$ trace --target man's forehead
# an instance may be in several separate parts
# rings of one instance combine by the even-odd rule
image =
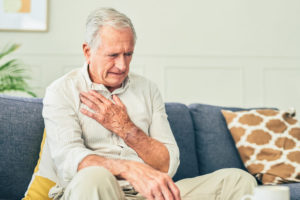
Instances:
[[[128,27],[120,29],[109,26],[105,26],[100,29],[100,35],[99,33],[100,41],[100,47],[104,47],[107,51],[118,51],[120,50],[133,51],[134,47],[134,37],[131,29]]]
[[[102,26],[99,30],[99,35],[103,37],[111,37],[115,36],[130,37],[134,38],[134,35],[130,27],[118,28],[112,26],[106,25],[104,26]]]

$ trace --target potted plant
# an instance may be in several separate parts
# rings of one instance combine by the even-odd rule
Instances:
[[[0,52],[0,93],[9,92],[24,92],[30,95],[31,96],[36,97],[36,94],[32,92],[29,86],[26,82],[29,78],[26,74],[25,72],[26,72],[24,64],[17,59],[9,59],[5,62],[3,58],[16,50],[21,46],[17,44],[10,44],[12,45],[8,45],[1,51]]]

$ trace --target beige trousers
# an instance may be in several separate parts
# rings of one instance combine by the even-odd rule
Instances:
[[[252,193],[253,188],[256,186],[256,182],[253,176],[242,170],[230,168],[228,169],[222,169],[206,175],[200,176],[194,178],[184,179],[177,182],[176,183],[180,191],[182,200],[240,200],[243,195]],[[90,167],[80,171],[73,179],[67,187],[61,200],[139,200],[145,200],[145,198],[131,190],[126,190],[122,191],[115,177],[107,170],[101,167]]]

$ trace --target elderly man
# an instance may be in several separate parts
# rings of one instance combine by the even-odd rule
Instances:
[[[45,121],[50,152],[56,167],[61,186],[64,192],[57,199],[69,200],[100,199],[110,200],[127,199],[171,200],[190,199],[226,199],[230,200],[239,199],[243,195],[251,192],[256,183],[253,177],[242,170],[234,169],[223,169],[207,175],[179,181],[175,184],[171,178],[175,173],[179,164],[179,151],[168,122],[163,101],[157,88],[152,82],[138,75],[129,73],[129,67],[134,50],[136,39],[135,31],[130,19],[123,14],[113,9],[102,8],[91,13],[86,23],[86,40],[82,47],[86,60],[83,68],[74,70],[57,80],[48,87],[44,101],[43,114]]]

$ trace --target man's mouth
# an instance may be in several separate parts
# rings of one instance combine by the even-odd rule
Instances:
[[[119,73],[121,72],[108,72],[109,75],[118,76],[123,76],[124,74],[124,72]]]
[[[126,73],[124,72],[108,72],[108,73],[120,75]]]

